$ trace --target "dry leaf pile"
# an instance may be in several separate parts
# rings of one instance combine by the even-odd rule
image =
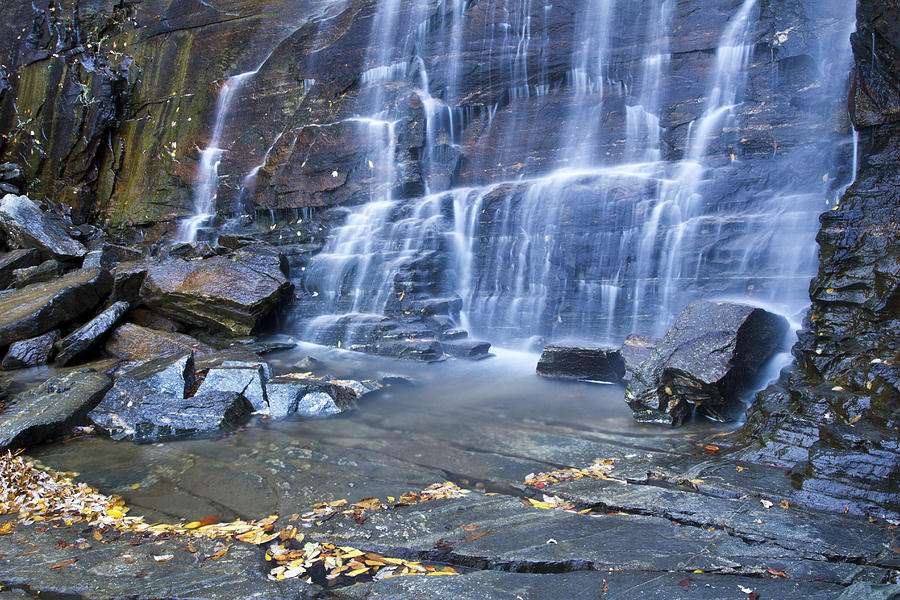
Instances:
[[[361,523],[365,521],[364,513],[374,511],[403,507],[434,500],[459,498],[469,492],[450,482],[433,484],[418,492],[409,491],[397,498],[389,496],[384,501],[373,497],[351,504],[345,499],[314,504],[312,510],[299,516],[301,523],[307,527],[320,523],[337,514],[351,515],[356,521]]]
[[[524,481],[524,485],[537,487],[539,489],[543,489],[550,485],[561,482],[575,480],[583,478],[620,480],[611,477],[607,474],[614,469],[614,464],[617,459],[596,459],[592,465],[582,469],[572,468],[564,469],[541,473],[532,473],[526,476]]]

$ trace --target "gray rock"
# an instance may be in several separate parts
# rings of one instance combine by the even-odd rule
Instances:
[[[3,412],[0,421],[0,448],[12,448],[36,444],[65,433],[73,426],[86,421],[86,415],[101,401],[111,384],[109,377],[91,370],[80,370],[53,377],[32,389],[15,396]]]
[[[192,353],[185,353],[146,361],[127,371],[116,383],[117,385],[124,380],[135,381],[140,383],[157,392],[183,398],[193,389],[196,379],[194,367],[194,358]]]
[[[296,368],[302,371],[315,372],[322,372],[326,367],[325,362],[308,355],[298,361],[295,365]]]
[[[21,166],[14,163],[5,162],[0,164],[0,181],[18,186],[24,183],[25,179],[24,172]]]
[[[625,366],[625,371],[624,382],[629,381],[634,370],[645,360],[650,356],[659,344],[661,339],[650,336],[631,334],[626,337],[620,350]]]
[[[561,346],[550,345],[544,348],[536,368],[536,374],[547,377],[614,382],[621,382],[625,372],[625,364],[620,351],[613,348]]]
[[[181,333],[185,330],[183,325],[145,308],[138,308],[130,312],[127,317],[130,322],[143,327],[163,332],[176,333]]]
[[[687,306],[653,353],[634,371],[626,392],[626,400],[638,421],[678,425],[691,417],[696,407],[707,417],[721,420],[740,407],[739,394],[754,383],[757,373],[774,354],[786,348],[789,325],[783,317],[755,307],[736,303],[698,301]]]
[[[221,392],[236,392],[244,396],[251,404],[254,410],[266,410],[269,406],[266,394],[265,377],[264,371],[260,365],[245,366],[242,364],[238,366],[228,366],[223,363],[223,367],[210,369],[203,380],[197,391],[197,395],[216,391]],[[234,365],[238,361],[225,361]]]
[[[454,339],[450,340],[442,340],[441,345],[445,353],[451,356],[475,360],[479,360],[491,356],[489,351],[491,346],[490,342],[470,339]]]
[[[156,330],[130,323],[126,323],[117,328],[106,341],[105,350],[112,355],[127,360],[147,360],[157,357],[161,357],[188,352],[192,352],[199,356],[213,353],[214,349],[194,338],[184,334]]]
[[[356,381],[320,379],[286,375],[270,379],[266,385],[270,415],[274,418],[281,418],[294,413],[310,418],[331,416],[354,408],[357,399],[375,388]]]
[[[59,276],[59,263],[55,260],[50,259],[34,266],[17,269],[13,270],[14,282],[14,287],[20,289],[31,284],[51,281]]]
[[[113,439],[118,440],[130,439],[139,443],[144,443],[211,435],[232,429],[241,424],[253,410],[247,399],[235,392],[210,392],[187,398],[178,397],[152,388],[141,381],[120,378],[95,409],[88,414],[93,422]]]
[[[263,375],[266,380],[274,376],[270,365],[263,361],[256,361],[234,360],[229,359],[227,360],[223,360],[219,366],[224,367],[232,367],[251,368],[255,369],[258,368],[262,369]]]
[[[97,308],[111,290],[112,278],[108,272],[95,269],[85,269],[70,273],[50,282],[28,286],[22,289],[6,293],[0,296],[0,348],[12,342],[31,338],[54,329],[63,323],[75,320]]]
[[[112,271],[114,279],[112,294],[112,300],[116,301],[121,300],[127,301],[133,304],[138,302],[140,295],[140,289],[149,270],[155,263],[148,261],[131,261],[116,265]]]
[[[102,250],[92,250],[87,252],[84,256],[82,264],[82,268],[100,268],[101,264]]]
[[[58,342],[56,346],[58,351],[56,362],[59,366],[64,366],[82,357],[88,352],[96,347],[129,309],[130,305],[126,302],[119,302],[115,303],[86,324]]]
[[[83,257],[87,250],[83,245],[72,238],[65,229],[45,215],[38,206],[27,197],[8,194],[0,201],[0,228],[5,234],[10,246],[39,249],[47,258],[51,257],[63,260]]]
[[[2,368],[6,370],[31,367],[48,363],[53,352],[55,343],[60,339],[59,331],[53,331],[37,337],[12,343],[2,362]]]
[[[0,260],[0,289],[6,289],[13,285],[16,279],[14,272],[15,270],[34,266],[40,264],[40,252],[33,248],[13,250],[5,254]]]

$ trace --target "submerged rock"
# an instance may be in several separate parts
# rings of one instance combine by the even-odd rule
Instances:
[[[18,196],[8,193],[0,202],[0,226],[7,239],[8,244],[13,247],[38,249],[47,258],[51,257],[63,260],[81,258],[87,251],[83,245],[72,238],[62,226],[46,216],[40,208],[26,196]]]
[[[140,294],[143,301],[152,309],[176,320],[201,326],[208,326],[235,336],[247,335],[254,331],[264,317],[289,296],[292,286],[277,265],[256,263],[249,265],[223,257],[217,256],[203,260],[184,261],[180,260],[150,268],[143,283]]]
[[[161,331],[126,322],[112,333],[105,346],[106,351],[112,355],[127,360],[138,361],[190,352],[200,355],[210,354],[214,352],[213,348],[188,335],[173,332]]]
[[[86,415],[101,401],[111,384],[109,377],[91,370],[79,370],[50,378],[35,388],[15,396],[0,415],[0,449],[13,448],[40,443],[46,440],[66,433],[75,425],[86,422]]]
[[[64,366],[78,359],[98,345],[102,339],[115,325],[129,309],[130,305],[126,302],[116,302],[92,320],[63,339],[56,344],[58,351],[56,362],[59,366]]]
[[[82,269],[68,274],[53,281],[29,286],[0,296],[0,348],[14,341],[24,340],[54,329],[61,324],[75,320],[99,306],[111,289],[112,279],[108,272],[96,269]]]
[[[55,344],[60,338],[59,331],[53,331],[37,337],[12,343],[2,362],[2,368],[6,370],[30,367],[47,364],[55,348]]]
[[[789,326],[785,318],[759,308],[735,303],[698,301],[687,306],[652,354],[634,371],[626,392],[626,400],[638,421],[678,425],[691,417],[697,408],[704,416],[723,421],[740,405],[739,394],[754,383],[759,371],[773,355],[785,348]]]
[[[548,377],[615,382],[621,382],[625,372],[625,365],[620,350],[612,348],[603,348],[560,346],[551,345],[544,348],[536,368],[537,374]]]
[[[311,418],[332,416],[355,408],[356,401],[375,387],[358,381],[307,378],[301,375],[285,375],[270,379],[266,384],[270,414],[274,418],[280,418],[293,414]]]

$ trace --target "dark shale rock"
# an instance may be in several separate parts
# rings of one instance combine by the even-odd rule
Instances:
[[[120,301],[115,303],[89,322],[60,341],[56,345],[58,352],[56,359],[57,365],[64,366],[82,357],[100,344],[105,336],[118,322],[130,308],[129,303]]]
[[[308,355],[298,361],[295,365],[296,368],[304,372],[321,372],[328,367],[324,362],[312,356]]]
[[[126,323],[117,328],[112,334],[105,345],[105,351],[114,356],[128,360],[145,360],[189,352],[193,352],[199,355],[209,354],[215,352],[213,348],[188,335],[172,332],[160,331],[130,323]]]
[[[0,289],[5,289],[11,287],[16,279],[15,271],[21,269],[35,266],[41,263],[40,252],[34,248],[13,250],[5,254],[0,260]]]
[[[292,286],[281,271],[276,260],[254,262],[247,264],[219,256],[202,260],[178,261],[153,267],[149,270],[141,289],[141,299],[153,310],[182,322],[211,327],[235,336],[247,335],[254,331],[262,319],[291,294]]]
[[[254,411],[266,410],[270,407],[266,394],[266,377],[262,367],[258,365],[253,366],[241,364],[233,366],[224,363],[222,367],[209,369],[196,393],[200,395],[209,392],[237,392],[246,398],[251,404]]]
[[[39,207],[26,196],[18,196],[8,193],[0,202],[0,227],[11,247],[39,249],[46,258],[55,258],[61,260],[81,258],[87,251],[83,245],[71,238],[67,231],[56,222],[46,217]]]
[[[625,365],[620,350],[612,348],[602,348],[563,346],[551,345],[544,348],[536,368],[537,374],[543,376],[548,377],[615,382],[621,382],[625,372]]]
[[[136,249],[114,244],[104,243],[98,249],[92,250],[85,255],[83,264],[83,268],[96,267],[103,268],[110,271],[120,263],[138,261],[143,258],[143,252]]]
[[[402,359],[429,362],[439,361],[445,359],[442,344],[436,340],[403,339],[395,341],[387,340],[350,348],[363,351]]]
[[[140,298],[140,291],[149,269],[158,263],[151,261],[130,261],[119,264],[112,270],[114,281],[112,292],[112,300],[117,301],[121,300],[136,304]]]
[[[112,287],[112,278],[108,272],[95,269],[87,269],[73,272],[48,283],[36,284],[0,296],[0,348],[15,341],[31,338],[55,328],[61,324],[72,321],[92,311],[102,303]]]
[[[194,387],[196,378],[193,353],[188,353],[155,359],[143,362],[127,371],[116,382],[116,386],[121,382],[138,382],[155,391],[179,398],[185,398]]]
[[[17,164],[5,162],[0,164],[0,181],[18,186],[20,186],[24,183],[25,179],[24,173],[21,167]]]
[[[698,301],[687,306],[650,357],[635,370],[626,392],[626,400],[638,421],[678,425],[691,418],[696,407],[705,416],[719,420],[727,418],[739,405],[739,394],[754,383],[758,372],[774,354],[783,349],[789,329],[786,319],[761,309],[736,303]]]
[[[111,385],[111,380],[105,375],[89,369],[75,371],[53,377],[33,389],[15,396],[0,415],[0,448],[5,449],[37,444],[68,432],[73,426],[86,422],[86,416],[101,400]]]
[[[182,333],[185,329],[183,325],[145,308],[137,308],[128,313],[127,318],[129,322],[140,326],[162,332],[177,333]]]
[[[625,380],[630,379],[632,372],[645,360],[650,356],[660,343],[661,339],[650,336],[631,334],[625,338],[620,352],[624,361],[625,373]]]
[[[467,339],[457,339],[455,340],[442,340],[440,343],[445,354],[456,357],[477,360],[490,357],[491,355],[489,351],[491,346],[489,342],[479,340]]]
[[[15,277],[14,288],[19,289],[35,283],[39,283],[51,281],[59,276],[60,268],[59,263],[55,260],[50,259],[43,262],[38,265],[14,270],[12,275]]]
[[[9,349],[2,362],[2,368],[6,370],[30,367],[47,364],[55,348],[55,344],[60,338],[59,331],[53,331],[37,337],[16,342],[10,345]]]

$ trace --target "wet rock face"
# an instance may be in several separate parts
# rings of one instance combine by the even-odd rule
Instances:
[[[900,315],[900,252],[895,242],[900,234],[900,72],[900,2],[861,0],[857,3],[857,32],[852,36],[855,64],[849,107],[862,144],[858,176],[835,209],[820,216],[819,247],[819,270],[810,287],[811,306],[793,351],[797,365],[775,384],[759,394],[742,433],[749,446],[741,453],[756,462],[774,462],[795,468],[795,482],[810,501],[816,501],[838,510],[877,515],[885,509],[897,511],[896,489],[900,471],[900,381],[897,364]]]
[[[612,348],[597,348],[558,346],[546,346],[543,350],[536,368],[537,374],[548,377],[620,382],[625,374],[625,365],[621,352]]]
[[[756,375],[771,357],[785,347],[789,326],[785,318],[748,305],[722,302],[696,302],[686,307],[673,326],[650,355],[633,372],[626,391],[626,399],[638,421],[678,425],[691,418],[696,408],[704,416],[718,420],[727,420],[738,406],[740,393],[754,384]]]
[[[107,376],[92,370],[81,370],[53,377],[36,387],[13,398],[0,415],[0,448],[16,448],[40,443],[69,431],[73,426],[86,422],[86,414],[99,403],[112,383]]]
[[[214,351],[212,347],[184,334],[173,332],[161,331],[145,327],[132,323],[126,323],[117,328],[110,336],[105,346],[105,350],[113,356],[132,361],[140,361],[189,352],[193,352],[198,355],[210,354]]]
[[[0,227],[5,235],[7,244],[15,248],[36,248],[46,257],[63,260],[80,258],[87,252],[86,248],[80,243],[74,240],[62,226],[50,218],[33,202],[26,196],[7,194],[0,202]]]
[[[53,331],[46,334],[11,344],[7,353],[2,362],[2,368],[6,370],[36,366],[48,363],[55,349],[54,346],[60,336],[58,331]]]
[[[100,344],[103,338],[129,310],[130,306],[127,302],[116,302],[96,317],[57,343],[58,354],[55,362],[60,366],[64,366],[82,357]]]

